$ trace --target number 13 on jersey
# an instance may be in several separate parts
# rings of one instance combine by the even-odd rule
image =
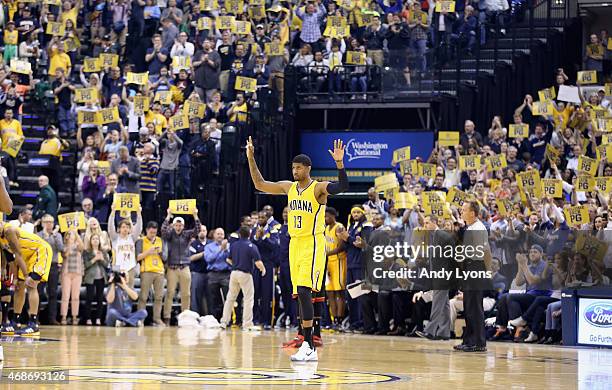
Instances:
[[[294,216],[294,228],[300,229],[302,226],[302,216],[296,215],[298,216]]]

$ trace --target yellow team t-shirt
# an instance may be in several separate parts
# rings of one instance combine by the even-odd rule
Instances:
[[[45,139],[42,143],[40,147],[39,154],[42,155],[51,155],[57,157],[61,160],[62,156],[61,157],[62,145],[58,138],[53,138],[51,139]]]
[[[230,119],[230,122],[245,122],[247,121],[248,107],[246,103],[241,104],[243,105],[235,106],[232,114],[229,119]]]
[[[16,30],[10,31],[5,29],[4,34],[4,43],[8,45],[17,45],[18,43],[18,31]]]
[[[144,258],[140,263],[140,272],[150,272],[164,274],[164,267],[162,259],[160,255],[149,255]],[[142,251],[143,253],[147,251],[152,247],[157,248],[160,253],[162,249],[162,240],[160,237],[156,237],[152,243],[146,236],[142,238]]]
[[[54,77],[57,69],[61,67],[65,71],[72,67],[70,57],[65,53],[61,53],[54,51],[50,58],[49,75]]]
[[[5,118],[0,121],[0,133],[2,140],[2,149],[6,149],[8,147],[8,143],[10,139],[23,136],[22,128],[20,122],[14,119],[8,122]]]
[[[145,115],[145,121],[148,125],[148,123],[153,123],[155,127],[155,131],[157,135],[161,135],[163,133],[163,129],[167,128],[168,126],[167,120],[165,116],[161,114],[153,112],[154,111],[148,111]]]

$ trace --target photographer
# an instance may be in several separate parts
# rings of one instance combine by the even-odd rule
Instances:
[[[138,300],[138,293],[127,285],[125,273],[114,272],[109,279],[109,284],[106,298],[108,305],[106,320],[105,322],[107,326],[112,326],[113,324],[117,327],[128,325],[133,326],[143,326],[143,320],[148,316],[145,308],[132,313],[132,302]]]

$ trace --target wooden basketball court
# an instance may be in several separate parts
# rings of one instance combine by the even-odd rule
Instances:
[[[57,384],[30,383],[28,388],[115,389],[162,389],[169,385],[179,389],[194,388],[262,389],[292,389],[313,388],[336,389],[497,389],[608,389],[612,388],[612,350],[582,349],[506,343],[490,343],[487,353],[465,353],[452,351],[452,347],[457,341],[432,341],[402,337],[385,337],[324,333],[323,338],[326,345],[319,350],[319,362],[291,364],[289,356],[293,351],[280,348],[281,343],[293,335],[284,331],[243,332],[238,329],[224,331],[180,328],[138,328],[68,327],[42,327],[40,339],[2,337],[5,358],[1,388],[27,388],[8,385],[7,377],[25,367],[31,370],[68,369],[69,383]]]

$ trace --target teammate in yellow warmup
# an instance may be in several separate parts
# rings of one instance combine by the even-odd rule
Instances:
[[[344,225],[336,221],[337,215],[337,211],[332,208],[328,208],[325,215],[326,225],[325,237],[327,242],[326,251],[328,263],[327,266],[327,279],[326,290],[330,307],[331,314],[333,318],[333,330],[339,330],[341,326],[341,322],[344,316],[344,291],[346,287],[347,258],[345,244],[336,234],[345,231]]]
[[[293,182],[289,181],[269,182],[262,177],[255,160],[252,140],[249,136],[246,147],[246,151],[251,175],[255,188],[260,191],[272,194],[286,194],[288,198],[289,218],[288,232],[291,237],[289,249],[289,262],[293,293],[297,294],[304,340],[297,353],[290,357],[295,361],[317,361],[318,357],[313,341],[313,323],[314,311],[311,293],[320,291],[325,280],[325,210],[328,196],[340,193],[348,189],[349,185],[343,161],[345,147],[341,140],[334,141],[334,149],[328,151],[336,163],[339,174],[339,182],[317,182],[310,177],[312,163],[310,158],[303,153],[293,158],[292,165]]]
[[[7,317],[8,317],[8,306],[10,302],[10,288],[11,284],[9,268],[7,265],[6,257],[3,252],[0,261],[1,278],[0,297],[0,302],[2,309],[2,317]],[[0,210],[3,214],[8,215],[12,213],[13,203],[7,191],[3,177],[0,175]],[[3,348],[0,345],[0,362],[4,361]],[[0,221],[4,220],[0,217]],[[4,298],[8,295],[8,299]],[[4,318],[1,319],[4,321]]]
[[[16,286],[14,301],[14,308],[15,318],[19,318],[25,302],[25,294],[27,289],[29,300],[29,321],[26,327],[20,329],[15,333],[22,336],[35,336],[39,335],[39,329],[37,320],[39,301],[39,297],[37,288],[38,283],[47,281],[52,261],[52,250],[49,244],[40,237],[34,234],[25,231],[17,227],[9,226],[0,221],[0,242],[12,255],[18,270],[18,280]]]

